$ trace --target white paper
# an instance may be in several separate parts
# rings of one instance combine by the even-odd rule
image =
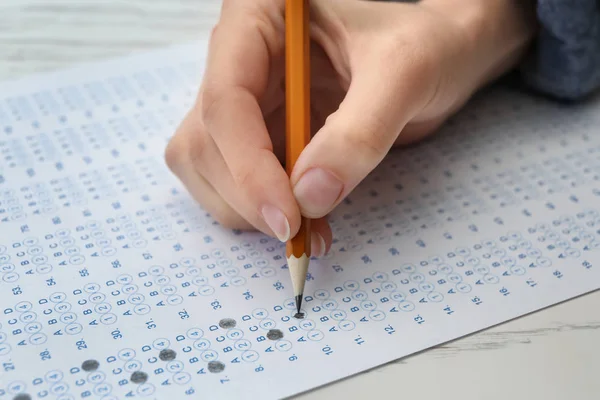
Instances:
[[[331,254],[312,263],[306,287],[305,320],[293,319],[292,291],[282,244],[258,234],[240,234],[222,229],[190,197],[162,160],[165,146],[195,96],[203,68],[204,42],[23,79],[0,87],[0,399],[118,399],[143,397],[161,399],[281,398],[301,392],[600,288],[600,106],[598,101],[570,107],[500,88],[477,97],[432,140],[413,148],[395,152],[330,216],[336,239]]]

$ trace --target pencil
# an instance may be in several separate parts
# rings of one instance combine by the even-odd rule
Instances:
[[[285,9],[285,32],[286,66],[285,82],[286,86],[286,172],[290,175],[299,156],[310,140],[310,70],[309,17],[309,0],[286,0]],[[286,255],[293,288],[297,311],[296,318],[302,318],[301,308],[311,252],[311,220],[302,216],[300,229],[297,234],[286,243]]]

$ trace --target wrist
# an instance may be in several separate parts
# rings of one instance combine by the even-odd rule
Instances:
[[[472,69],[473,85],[478,88],[494,80],[516,66],[520,61],[527,50],[536,32],[535,0],[422,0],[421,4],[453,21],[462,30],[469,52],[469,65]]]

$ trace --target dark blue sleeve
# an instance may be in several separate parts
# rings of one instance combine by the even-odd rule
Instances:
[[[537,0],[536,10],[539,26],[538,34],[534,40],[532,48],[520,66],[519,70],[524,83],[531,88],[547,95],[564,100],[579,100],[593,93],[600,88],[600,0]]]

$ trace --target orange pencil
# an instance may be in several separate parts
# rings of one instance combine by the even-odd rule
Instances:
[[[285,16],[286,82],[286,172],[290,175],[299,156],[310,140],[310,72],[309,15],[309,0],[286,0]],[[301,306],[308,267],[311,254],[311,243],[310,220],[303,217],[300,229],[296,236],[288,241],[286,247],[286,255],[291,277],[297,309],[296,318],[302,318]]]

